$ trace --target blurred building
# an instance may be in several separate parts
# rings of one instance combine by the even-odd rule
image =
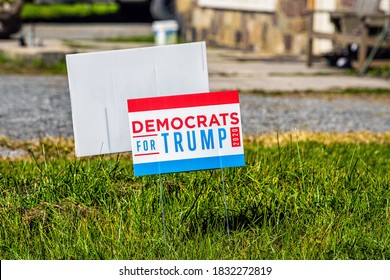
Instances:
[[[301,55],[306,53],[307,45],[307,28],[308,21],[307,12],[308,8],[333,11],[338,10],[353,10],[358,0],[176,0],[176,11],[182,27],[182,36],[189,41],[197,41],[204,40],[211,46],[219,46],[275,54],[282,54]],[[334,33],[334,26],[330,19],[329,14],[320,13],[314,17],[314,28],[318,31]],[[331,50],[333,44],[328,40],[315,40],[314,46],[315,53],[322,53]],[[390,0],[381,0],[380,8],[388,9]]]

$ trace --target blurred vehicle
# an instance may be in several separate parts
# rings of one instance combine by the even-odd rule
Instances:
[[[133,9],[135,4],[143,5],[147,5],[149,8],[151,14],[154,19],[162,19],[160,20],[173,19],[175,16],[175,0],[116,0],[116,1],[120,6],[122,11],[126,12],[126,10],[130,10]]]

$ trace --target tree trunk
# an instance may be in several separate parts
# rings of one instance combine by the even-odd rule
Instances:
[[[4,1],[0,2],[0,38],[8,38],[10,35],[19,31],[22,25],[22,22],[20,18],[20,13],[23,6],[23,0],[13,0],[12,2]]]

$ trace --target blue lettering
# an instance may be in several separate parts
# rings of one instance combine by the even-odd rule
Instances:
[[[169,146],[174,149],[175,153],[178,153],[188,151],[194,152],[201,148],[203,150],[212,150],[216,148],[216,146],[221,149],[225,148],[224,147],[224,142],[228,139],[228,134],[226,128],[218,128],[218,130],[214,129],[203,129],[198,131],[194,130],[186,131],[186,133],[177,131],[170,135],[170,133],[161,133],[162,138],[163,138],[165,153],[169,153]],[[145,149],[149,148],[149,150],[156,150],[156,144],[154,140],[150,140],[150,143],[146,143],[149,147],[144,147]],[[142,147],[142,142],[140,145],[137,141],[137,145]],[[218,138],[218,144],[217,141],[217,136]],[[174,137],[169,137],[172,135]]]
[[[151,140],[150,142],[151,150],[156,150],[155,145],[155,140]]]
[[[174,132],[174,137],[175,151],[176,153],[179,152],[179,148],[182,153],[184,150],[182,146],[182,134],[179,132]]]
[[[226,129],[222,128],[220,128],[218,129],[219,143],[219,148],[222,148],[223,146],[223,142],[222,144],[223,140],[225,140],[227,138]]]
[[[187,131],[188,147],[190,151],[195,151],[196,149],[196,142],[195,131],[191,131],[192,133],[192,140],[191,142],[190,131]]]
[[[141,150],[145,152],[146,152],[150,150],[156,150],[155,143],[156,145],[155,140],[142,140],[142,144],[140,139],[139,141],[136,141],[136,146],[137,152],[141,152],[139,151]]]
[[[208,149],[214,149],[213,132],[212,128],[207,130],[207,136],[205,130],[201,130],[200,132],[201,138],[202,150]]]
[[[149,141],[145,140],[144,139],[143,144],[144,151],[148,151],[148,142]]]
[[[170,152],[168,150],[168,143],[167,138],[169,135],[169,133],[162,133],[161,135],[164,139],[164,143],[165,153],[166,153]]]

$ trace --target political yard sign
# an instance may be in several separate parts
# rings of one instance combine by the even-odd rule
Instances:
[[[127,100],[134,168],[134,175],[137,176],[178,172],[220,168],[240,166],[244,165],[244,155],[238,91],[227,91],[225,92],[212,92],[131,99]]]

